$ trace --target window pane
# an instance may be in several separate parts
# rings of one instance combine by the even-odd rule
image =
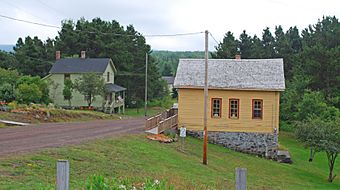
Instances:
[[[221,100],[219,99],[213,99],[212,102],[213,103],[212,108],[212,117],[220,117],[221,115],[221,108],[220,103],[221,105]]]
[[[70,74],[64,74],[64,82],[66,80],[70,80]]]
[[[230,105],[229,111],[230,109],[229,118],[238,118],[238,108],[239,110],[238,105],[238,100],[234,99],[232,99],[231,98],[230,103],[229,107]]]
[[[262,117],[262,100],[253,100],[253,118],[257,118],[261,119]]]

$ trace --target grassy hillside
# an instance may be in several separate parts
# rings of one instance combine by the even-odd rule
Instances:
[[[77,110],[50,109],[33,109],[30,108],[22,110],[15,112],[0,112],[0,119],[15,121],[21,122],[34,123],[58,122],[63,122],[84,121],[96,120],[109,119],[118,119],[119,117],[120,116],[106,114],[102,112],[93,111]],[[48,111],[50,115],[48,118],[47,113]]]
[[[317,154],[314,162],[308,163],[308,150],[304,149],[290,134],[281,134],[279,142],[290,150],[294,163],[291,165],[279,163],[254,156],[240,153],[229,150],[217,145],[208,145],[208,166],[202,165],[202,140],[187,137],[184,152],[179,150],[179,143],[163,144],[147,140],[142,135],[100,140],[83,145],[72,146],[48,150],[38,153],[32,153],[24,155],[16,155],[0,159],[0,189],[36,189],[43,186],[54,188],[55,178],[55,166],[57,159],[69,159],[71,169],[71,189],[83,189],[85,185],[85,179],[91,174],[99,174],[109,177],[129,178],[134,182],[139,182],[148,177],[154,179],[165,179],[175,185],[176,189],[225,189],[226,184],[229,189],[234,189],[234,172],[236,167],[244,167],[248,169],[247,184],[249,189],[340,189],[340,177],[336,177],[333,183],[327,183],[327,165],[325,153]],[[340,167],[336,163],[335,173],[340,174]]]
[[[37,109],[27,108],[26,109],[14,110],[16,112],[4,112],[0,111],[0,119],[7,120],[22,122],[31,123],[36,123],[59,122],[71,122],[82,121],[101,120],[105,120],[125,118],[134,117],[144,117],[144,108],[139,108],[138,110],[135,108],[126,108],[124,114],[106,114],[102,112],[97,111],[77,110],[53,109],[41,108]],[[156,115],[161,112],[165,110],[165,108],[159,107],[148,107],[147,115],[149,116]],[[50,117],[47,117],[47,112],[49,112]],[[0,128],[5,126],[0,123]]]

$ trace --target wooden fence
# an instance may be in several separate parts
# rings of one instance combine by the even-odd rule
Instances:
[[[167,129],[174,127],[176,124],[177,126],[178,118],[177,113],[177,109],[172,109],[162,112],[162,113],[152,117],[148,118],[145,123],[145,130],[149,130],[153,128],[158,127],[158,133],[160,133]]]

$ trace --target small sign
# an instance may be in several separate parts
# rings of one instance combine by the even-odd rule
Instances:
[[[186,137],[186,128],[185,127],[181,127],[180,130],[180,137]]]

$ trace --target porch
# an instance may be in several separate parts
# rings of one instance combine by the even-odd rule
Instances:
[[[120,86],[115,84],[110,83],[105,85],[106,90],[105,101],[103,107],[103,111],[106,113],[112,114],[113,113],[124,113],[125,111],[125,94],[126,88]]]

